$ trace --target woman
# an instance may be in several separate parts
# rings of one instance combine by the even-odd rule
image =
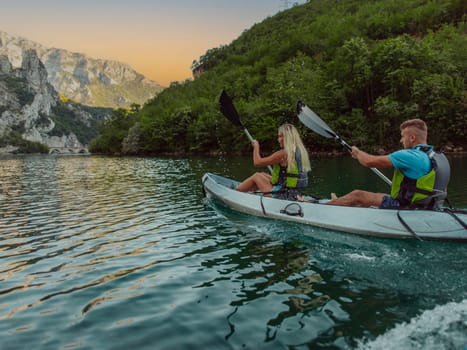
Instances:
[[[265,157],[261,157],[260,152],[260,147],[258,141],[254,140],[252,144],[253,148],[253,162],[255,167],[273,166],[273,171],[271,175],[263,172],[258,172],[243,181],[236,189],[243,192],[254,191],[259,191],[268,194],[272,193],[273,197],[283,199],[296,200],[300,189],[307,186],[308,182],[308,172],[311,168],[308,153],[300,137],[296,128],[290,124],[284,124],[278,128],[278,140],[281,150],[277,151],[269,156]]]

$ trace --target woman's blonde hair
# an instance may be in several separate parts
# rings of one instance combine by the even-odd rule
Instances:
[[[302,170],[305,172],[311,171],[311,167],[308,153],[306,149],[296,128],[291,124],[286,123],[280,126],[278,130],[278,134],[282,133],[284,142],[284,150],[286,151],[287,155],[288,170],[291,170],[295,163],[295,152],[297,148],[300,153],[302,165]]]

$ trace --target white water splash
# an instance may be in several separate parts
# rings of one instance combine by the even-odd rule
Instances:
[[[359,342],[358,349],[364,350],[391,349],[403,349],[407,350],[416,349],[430,350],[467,349],[467,298],[459,303],[452,302],[424,312],[421,315],[414,318],[408,323],[399,324],[394,328],[372,341],[368,341],[364,340]]]
[[[354,260],[372,261],[375,261],[376,259],[377,258],[373,256],[369,256],[363,253],[347,253],[349,254],[345,254],[349,259]]]

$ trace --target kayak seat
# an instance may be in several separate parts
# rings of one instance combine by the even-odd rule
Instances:
[[[417,201],[414,205],[414,207],[419,208],[434,210],[436,210],[440,209],[443,205],[443,204],[447,197],[447,192],[443,191],[437,191],[437,193],[435,193],[420,201]]]

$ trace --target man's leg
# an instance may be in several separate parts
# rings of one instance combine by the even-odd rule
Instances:
[[[349,206],[365,207],[376,206],[380,205],[385,194],[383,193],[377,193],[359,190],[355,190],[343,196],[338,198],[334,198],[330,201],[326,203],[330,205]]]

